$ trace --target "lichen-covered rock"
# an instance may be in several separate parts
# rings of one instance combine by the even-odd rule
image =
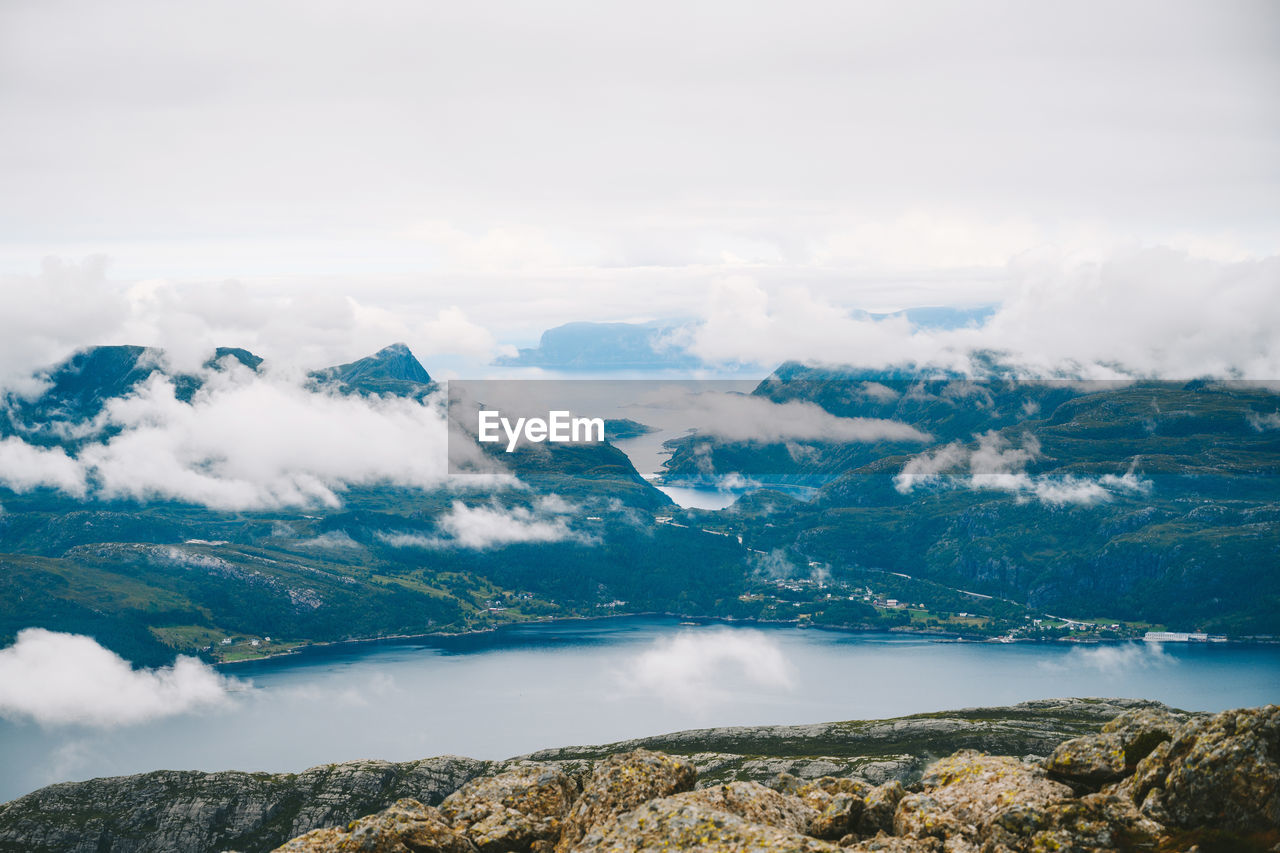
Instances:
[[[780,793],[790,795],[794,794],[805,784],[803,780],[793,774],[784,771],[778,773],[767,782],[767,786]]]
[[[576,782],[558,768],[529,764],[492,776],[473,780],[441,802],[440,811],[455,830],[469,838],[482,853],[506,853],[510,851],[528,851],[536,841],[555,842],[559,837],[561,826],[579,792]]]
[[[919,839],[932,838],[943,840],[950,838],[962,838],[965,834],[965,828],[954,814],[942,803],[928,793],[913,793],[905,795],[898,805],[894,822],[894,831],[897,835]],[[971,830],[968,835],[976,835]]]
[[[1061,741],[1099,731],[1103,724],[1126,711],[1155,704],[1145,700],[1052,698],[1026,702],[1006,707],[973,708],[945,713],[921,714],[887,720],[853,721],[794,726],[728,727],[701,729],[599,745],[546,749],[524,757],[528,760],[559,763],[602,760],[610,755],[645,748],[689,757],[696,764],[702,785],[747,779],[767,783],[783,772],[805,781],[826,775],[860,777],[875,785],[917,778],[933,759],[968,747],[992,754],[1048,756]]]
[[[821,815],[796,797],[784,795],[756,782],[733,782],[728,784],[701,788],[675,795],[669,799],[675,801],[699,803],[708,807],[737,816],[751,823],[762,824],[805,834],[814,834],[810,829]]]
[[[702,785],[739,780],[765,781],[785,771],[803,782],[826,775],[857,776],[875,784],[918,776],[931,759],[967,746],[1002,755],[1047,754],[1061,741],[1095,731],[1119,713],[1152,704],[1141,700],[1045,699],[1003,708],[970,709],[944,714],[931,713],[890,720],[834,722],[814,725],[703,729],[605,745],[562,747],[502,763],[447,756],[397,764],[363,761],[319,767],[300,773],[269,773],[168,771],[53,785],[0,806],[0,851],[23,853],[95,853],[107,849],[121,853],[216,853],[229,849],[258,853],[314,828],[341,825],[407,797],[435,805],[468,780],[531,761],[554,763],[570,773],[587,772],[606,756],[643,747],[685,755],[696,765]],[[894,801],[882,826],[891,830]]]
[[[693,764],[686,759],[642,749],[626,753],[610,756],[598,764],[563,824],[556,852],[562,853],[573,848],[593,826],[615,815],[628,811],[649,800],[693,789],[696,776]]]
[[[476,853],[472,843],[449,827],[438,810],[411,799],[403,799],[384,810],[352,822],[345,827],[316,829],[290,841],[276,849],[275,853]]]
[[[1139,805],[1149,796],[1154,795],[1157,800],[1167,771],[1166,761],[1170,745],[1169,741],[1160,744],[1145,758],[1139,762],[1133,773],[1115,785],[1109,787],[1104,790],[1125,798]],[[1145,812],[1161,822],[1168,822],[1167,817],[1144,808]]]
[[[864,806],[862,798],[849,793],[840,793],[829,797],[815,819],[809,825],[808,834],[824,839],[840,839],[856,827]]]
[[[881,832],[889,833],[893,831],[895,813],[899,803],[906,793],[902,784],[896,779],[874,788],[864,796],[864,807],[857,826],[857,833],[864,836],[873,836]]]
[[[1064,850],[1103,851],[1118,850],[1143,850],[1155,848],[1163,832],[1163,826],[1143,815],[1128,800],[1104,793],[1097,793],[1051,806],[1049,810],[1055,823],[1059,849]]]
[[[873,789],[872,785],[862,780],[849,777],[842,777],[824,776],[801,785],[794,793],[802,798],[807,799],[812,797],[831,796],[839,794],[851,794],[861,799],[867,796]]]
[[[856,829],[865,806],[864,797],[872,790],[872,786],[860,780],[827,776],[807,783],[797,790],[796,795],[817,814],[807,828],[807,834],[824,839],[839,839]]]
[[[165,771],[52,785],[0,806],[0,851],[31,853],[96,853],[105,849],[122,853],[215,853],[228,849],[255,852],[269,850],[312,829],[342,825],[409,797],[428,804],[437,803],[468,780],[492,770],[494,763],[452,756],[399,763],[365,760],[318,766],[299,773]]]
[[[921,781],[926,792],[906,795],[898,805],[894,822],[896,834],[917,838],[934,837],[957,843],[977,845],[984,839],[996,817],[1012,804],[1030,808],[1042,808],[1072,796],[1071,788],[1047,778],[1041,767],[1008,757],[985,755],[971,751],[963,751],[930,765]]]
[[[1126,766],[1124,742],[1117,733],[1100,733],[1067,741],[1057,747],[1044,764],[1046,770],[1051,777],[1087,790],[1096,790],[1107,784],[1122,779],[1132,768]]]
[[[1118,781],[1133,773],[1138,763],[1162,743],[1171,739],[1180,726],[1188,719],[1188,715],[1173,712],[1163,708],[1150,707],[1130,710],[1104,725],[1102,732],[1069,740],[1059,745],[1044,763],[1050,776],[1082,790],[1095,791],[1107,784]]]
[[[1096,738],[1074,738],[1050,759],[1001,757],[965,750],[932,764],[909,795],[897,781],[872,789],[860,779],[825,776],[833,762],[823,759],[776,780],[777,791],[748,780],[727,781],[723,754],[697,752],[684,759],[641,749],[605,758],[565,757],[553,766],[517,759],[500,764],[445,758],[400,765],[369,761],[318,768],[299,774],[163,774],[54,786],[0,807],[0,851],[19,853],[160,853],[172,850],[212,853],[230,848],[257,853],[281,843],[289,826],[314,830],[277,849],[291,853],[413,853],[572,853],[576,851],[836,851],[903,853],[1084,853],[1156,851],[1280,850],[1280,708],[1273,706],[1194,718],[1130,703]],[[1129,775],[1099,792],[1078,796],[1082,789],[1100,784],[1090,765]],[[695,766],[708,768],[712,778],[694,790]],[[357,803],[371,804],[356,821],[341,815]],[[1046,772],[1070,764],[1067,786]],[[414,800],[380,799],[408,787]],[[1105,761],[1089,759],[1091,748],[1107,746]],[[580,795],[578,779],[589,770],[591,777]],[[127,801],[120,799],[131,783],[137,790]],[[421,803],[442,801],[439,811]]]
[[[944,845],[940,840],[931,837],[922,839],[898,837],[880,833],[874,837],[860,841],[851,838],[841,840],[841,845],[847,853],[943,853]]]
[[[1045,850],[1063,853],[1108,853],[1112,851],[1132,851],[1155,850],[1160,840],[1163,827],[1141,814],[1129,801],[1111,794],[1091,794],[1043,806],[1011,805],[995,816],[983,837],[983,850],[1016,853],[1040,853]]]
[[[1103,726],[1102,733],[1120,736],[1124,748],[1126,766],[1132,768],[1153,751],[1160,743],[1171,740],[1178,729],[1193,717],[1164,707],[1152,706],[1132,709],[1121,714]]]
[[[650,801],[632,810],[614,816],[598,824],[572,849],[577,853],[668,853],[672,851],[698,851],[702,853],[743,853],[747,851],[775,851],[779,853],[839,853],[839,846],[786,829],[748,821],[738,816],[683,797],[667,797]]]
[[[1112,794],[1091,794],[1076,799],[1068,788],[1043,777],[1033,765],[973,756],[954,756],[936,764],[924,782],[926,791],[902,798],[894,822],[900,836],[922,839],[934,838],[950,853],[979,850],[983,853],[1103,853],[1107,851],[1155,850],[1163,828],[1142,814],[1127,800]]]
[[[1148,816],[1177,827],[1218,829],[1238,833],[1261,832],[1280,828],[1280,706],[1270,705],[1261,708],[1234,710],[1184,724],[1167,745],[1163,744],[1140,762],[1132,780],[1117,788],[1117,793],[1126,795]]]

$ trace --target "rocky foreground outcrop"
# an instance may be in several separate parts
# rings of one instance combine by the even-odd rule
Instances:
[[[991,755],[967,748],[930,764],[920,779],[906,788],[897,780],[873,787],[862,779],[825,777],[807,782],[783,773],[769,786],[750,780],[695,788],[695,768],[688,759],[642,749],[610,756],[580,778],[551,766],[528,766],[467,783],[435,809],[410,798],[341,827],[317,829],[285,844],[276,853],[609,853],[686,850],[710,853],[745,851],[891,851],[929,853],[1102,853],[1106,851],[1280,851],[1280,705],[1191,718],[1159,708],[1140,708],[1120,714],[1099,732],[1062,742],[1047,759]]]
[[[986,851],[1077,850],[1280,850],[1280,724],[1276,707],[1194,716],[1145,701],[1067,699],[882,720],[785,727],[707,729],[596,747],[568,747],[501,762],[446,757],[396,764],[376,760],[323,766],[297,774],[164,772],[55,785],[0,806],[0,853],[94,853],[322,851],[425,851],[562,853],[625,850],[881,850]]]

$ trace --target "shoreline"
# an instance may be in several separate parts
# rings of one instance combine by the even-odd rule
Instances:
[[[1083,646],[1131,643],[1148,643],[1142,638],[1082,638],[1066,637],[1051,639],[1020,638],[1012,640],[1001,640],[996,637],[935,630],[907,629],[897,626],[887,629],[808,624],[801,626],[798,620],[765,620],[710,616],[692,616],[664,611],[647,611],[593,616],[579,615],[538,618],[458,631],[440,631],[323,641],[306,642],[286,650],[229,661],[214,661],[209,665],[219,668],[286,658],[305,654],[307,650],[336,649],[388,642],[396,642],[440,638],[459,638],[483,635],[521,626],[644,618],[666,618],[701,624],[788,627],[800,630],[815,630],[852,635],[863,634],[899,634],[917,636],[941,643],[1008,644],[1066,644]],[[1205,646],[1268,646],[1280,644],[1280,640],[1229,638],[1225,642],[1176,642],[1172,645]],[[1150,642],[1151,646],[1162,646],[1166,643]]]

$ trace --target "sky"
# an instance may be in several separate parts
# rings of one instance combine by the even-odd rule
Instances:
[[[916,362],[964,369],[974,351],[997,351],[1032,375],[1280,378],[1280,11],[1275,0],[968,0],[625,1],[253,0],[0,0],[0,406],[40,391],[37,372],[84,346],[127,343],[164,347],[171,368],[197,371],[215,346],[243,346],[269,359],[266,372],[201,370],[206,387],[188,402],[160,375],[106,406],[78,450],[0,439],[0,486],[19,492],[47,486],[74,498],[177,500],[223,510],[341,506],[348,487],[376,482],[424,490],[449,487],[441,411],[430,401],[331,394],[305,384],[303,370],[349,361],[403,340],[435,377],[505,375],[492,362],[566,321],[681,321],[675,344],[713,364],[771,367],[788,358],[878,367]],[[189,658],[158,670],[137,670],[89,639],[31,629],[0,653],[0,715],[52,724],[121,725],[225,703],[233,685]],[[1037,449],[987,436],[922,452],[894,480],[902,492],[939,479],[1054,505],[1092,505],[1153,488],[1135,473],[1049,480],[1023,470]],[[488,502],[453,502],[429,530],[382,530],[382,541],[400,548],[487,548],[515,542],[590,541],[567,521],[581,509],[549,495],[531,503],[497,489]],[[626,676],[638,686],[693,683],[737,665],[764,685],[790,683],[786,663],[757,641],[694,644],[681,639],[641,656]],[[762,407],[725,397],[722,423],[776,440],[901,435],[904,425],[833,418],[801,406]],[[981,326],[937,330],[863,314],[923,306],[995,307]],[[360,547],[337,531],[295,544],[312,549]],[[175,565],[201,557],[172,547]]]
[[[0,264],[0,383],[10,383],[82,345],[125,342],[164,345],[189,364],[212,345],[244,345],[277,361],[313,366],[351,359],[403,339],[427,365],[481,366],[564,321],[682,319],[701,323],[690,347],[710,360],[949,361],[974,346],[1012,349],[1034,365],[1106,364],[1171,375],[1223,370],[1275,376],[1280,278],[1280,8],[1271,2],[832,2],[460,3],[267,0],[198,4],[7,0],[0,12]],[[979,335],[940,336],[855,319],[851,309],[1003,305]]]

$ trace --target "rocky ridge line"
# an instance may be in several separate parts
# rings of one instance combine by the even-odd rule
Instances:
[[[1048,759],[1017,758],[964,750],[930,764],[921,779],[907,788],[895,780],[875,788],[856,778],[825,777],[807,782],[784,773],[770,785],[739,781],[694,789],[696,773],[689,759],[641,749],[607,757],[587,776],[572,776],[552,765],[531,765],[467,783],[435,809],[410,798],[345,826],[316,829],[281,846],[275,853],[660,853],[667,851],[819,853],[894,851],[901,853],[1109,853],[1113,851],[1182,851],[1186,853],[1280,851],[1280,705],[1189,718],[1162,708],[1137,708],[1124,712],[1098,732],[1063,742]]]
[[[854,777],[871,784],[915,781],[932,760],[964,748],[1011,756],[1048,755],[1064,740],[1100,731],[1107,721],[1128,710],[1164,707],[1138,700],[1063,699],[1029,702],[1007,707],[971,709],[882,720],[807,725],[695,730],[605,745],[559,748],[499,763],[451,756],[409,762],[359,761],[318,767],[296,774],[170,771],[52,785],[0,806],[0,853],[161,853],[175,850],[210,853],[228,849],[260,853],[317,827],[342,825],[407,797],[434,806],[469,781],[531,765],[555,767],[571,778],[583,778],[610,755],[645,749],[686,757],[695,768],[700,788],[727,782],[765,782],[785,772],[805,781],[824,776]]]

